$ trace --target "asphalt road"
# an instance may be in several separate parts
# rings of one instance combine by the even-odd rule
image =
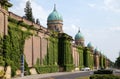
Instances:
[[[120,70],[117,70],[117,69],[113,71],[113,74],[118,75],[120,76]]]
[[[81,77],[88,76],[92,74],[93,72],[94,71],[89,71],[87,72],[83,72],[70,74],[58,76],[54,76],[47,78],[43,78],[46,79],[75,79]]]

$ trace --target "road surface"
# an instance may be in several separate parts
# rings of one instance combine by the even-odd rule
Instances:
[[[88,76],[92,75],[93,71],[90,71],[86,72],[74,73],[63,75],[57,76],[53,76],[45,78],[42,79],[75,79],[81,77]]]

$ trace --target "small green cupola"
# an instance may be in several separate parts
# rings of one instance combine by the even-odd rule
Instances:
[[[95,48],[95,52],[99,52],[99,49],[97,48]]]
[[[84,36],[83,35],[80,31],[80,29],[77,34],[75,36],[75,40],[79,40],[80,39],[84,40]]]
[[[93,52],[94,51],[94,47],[90,41],[87,45],[88,48]]]
[[[81,33],[79,29],[78,32],[75,36],[75,44],[78,45],[84,46],[84,37],[82,33]]]
[[[58,20],[63,21],[62,15],[59,13],[58,12],[56,9],[56,5],[54,5],[54,11],[53,9],[52,13],[50,13],[47,19],[47,21],[53,21]]]
[[[93,46],[91,42],[89,42],[87,46],[89,48],[93,48]]]
[[[98,48],[95,48],[94,52],[95,54],[99,54],[99,52],[100,52]]]

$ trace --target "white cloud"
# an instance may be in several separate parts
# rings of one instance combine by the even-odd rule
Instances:
[[[92,8],[96,7],[96,4],[88,3],[88,6]]]
[[[35,2],[32,2],[32,6],[33,10],[32,8],[33,12],[35,18],[39,18],[41,20],[39,21],[43,21],[41,22],[45,27],[47,23],[45,22],[47,22],[47,18],[48,14],[46,10],[40,5]]]
[[[114,12],[120,12],[120,0],[104,0],[104,9],[113,11]]]
[[[110,27],[109,30],[112,31],[120,31],[120,26],[115,26],[117,27]]]
[[[70,35],[74,38],[75,35],[78,31],[78,27],[74,24],[70,24],[72,25],[65,25],[63,26],[63,30],[64,32],[69,34]]]

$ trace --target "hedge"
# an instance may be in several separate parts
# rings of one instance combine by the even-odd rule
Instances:
[[[45,73],[58,72],[59,67],[56,65],[51,66],[45,65],[47,66],[44,65],[42,66],[37,66],[35,67],[37,71],[39,74],[44,73]]]
[[[66,65],[65,66],[65,71],[70,71],[74,69],[74,65],[72,64],[68,64]]]
[[[113,72],[113,70],[97,70],[99,71],[94,71],[94,74],[112,74]]]
[[[90,79],[120,79],[120,76],[108,75],[94,75],[90,76]]]

